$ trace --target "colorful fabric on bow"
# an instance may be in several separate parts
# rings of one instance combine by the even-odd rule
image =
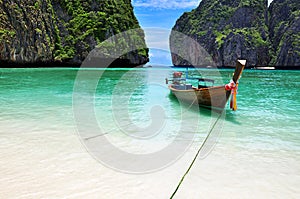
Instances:
[[[233,80],[231,80],[230,83],[229,83],[225,85],[225,89],[228,91],[231,91],[231,93],[230,108],[234,111],[238,110],[237,109],[237,101],[236,94],[237,96],[238,83],[235,84]]]

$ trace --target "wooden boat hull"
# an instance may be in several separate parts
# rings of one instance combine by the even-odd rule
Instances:
[[[226,91],[224,86],[220,86],[208,88],[201,88],[199,89],[195,88],[188,90],[179,90],[175,89],[172,85],[169,85],[169,90],[170,88],[171,93],[175,95],[177,99],[189,105],[197,105],[209,108],[222,109],[224,109],[228,100],[230,96],[230,91]]]
[[[235,97],[236,93],[236,89],[238,85],[238,81],[246,64],[246,60],[237,60],[237,64],[235,70],[232,80],[234,87],[229,87],[228,90],[228,85],[219,86],[203,87],[198,88],[186,85],[182,85],[173,82],[174,83],[168,86],[172,94],[174,94],[180,102],[184,102],[190,105],[197,105],[213,109],[222,110],[224,109],[232,91],[233,91]],[[234,99],[232,103],[233,104],[232,109],[236,111],[236,102]],[[227,90],[226,91],[226,86],[227,86]]]

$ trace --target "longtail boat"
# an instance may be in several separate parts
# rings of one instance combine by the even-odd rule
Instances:
[[[196,86],[186,83],[189,78],[187,74],[185,78],[182,78],[183,72],[173,72],[173,79],[166,78],[166,83],[172,82],[168,86],[172,94],[176,96],[178,100],[186,103],[192,105],[197,105],[219,111],[222,111],[225,107],[231,95],[230,107],[233,111],[237,110],[236,99],[237,90],[238,86],[238,81],[240,78],[244,68],[246,64],[246,60],[237,60],[236,68],[231,81],[228,84],[219,86],[214,86],[214,80],[210,79],[201,78],[197,78],[199,84]],[[206,85],[210,83],[210,87]],[[194,77],[190,79],[195,79]]]

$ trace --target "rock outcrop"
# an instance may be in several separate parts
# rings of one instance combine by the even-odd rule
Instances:
[[[197,8],[189,12],[183,14],[177,21],[172,31],[179,31],[193,39],[203,47],[211,57],[213,62],[218,66],[235,66],[236,59],[247,59],[247,67],[262,66],[299,66],[299,43],[300,39],[299,32],[299,9],[300,3],[296,0],[274,0],[269,9],[266,0],[218,0],[214,1],[206,0],[202,0]],[[170,46],[172,53],[178,48],[183,48],[182,52],[197,52],[197,49],[191,49],[194,45],[178,43],[175,34],[170,34]],[[186,65],[190,64],[188,60],[195,60],[195,58],[184,59],[181,57],[197,56],[197,54],[189,55],[177,55],[173,53],[172,60],[174,65]],[[202,64],[197,62],[192,65]]]
[[[80,65],[89,53],[93,49],[107,39],[119,33],[132,29],[136,29],[140,28],[139,24],[133,12],[133,8],[130,0],[88,0],[84,1],[76,0],[72,1],[58,0],[0,0],[0,58],[1,66],[8,65],[16,66],[23,65],[31,66],[41,64],[51,64],[55,65],[60,64],[64,66],[71,65]],[[148,62],[148,50],[145,43],[143,31],[139,31],[139,34],[127,35],[126,40],[118,42],[124,54],[119,57],[118,63],[123,63],[124,59],[125,66],[138,65]],[[126,51],[126,49],[131,49],[130,46],[136,44],[142,48],[131,51]]]
[[[272,55],[270,65],[291,67],[300,66],[300,0],[276,0],[271,3],[269,10],[269,17],[270,15],[269,23],[270,39],[272,43],[272,50],[271,48]]]

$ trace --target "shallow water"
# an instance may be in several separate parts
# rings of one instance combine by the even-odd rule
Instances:
[[[72,69],[0,69],[0,168],[1,172],[0,183],[0,198],[80,198],[84,197],[101,198],[169,198],[218,116],[205,109],[196,110],[180,103],[170,95],[163,79],[171,73],[173,69],[112,69],[104,71],[89,69],[84,70]],[[206,150],[209,151],[198,159],[175,196],[179,198],[300,198],[300,127],[299,123],[300,113],[300,71],[271,71],[245,70],[240,81],[237,100],[238,110],[232,113],[227,105],[225,116],[219,122],[212,136],[219,142],[215,145],[214,139],[209,142]],[[205,77],[217,79],[216,85],[229,82],[232,70],[213,70],[201,69],[198,73]],[[113,154],[114,149],[120,150]]]

